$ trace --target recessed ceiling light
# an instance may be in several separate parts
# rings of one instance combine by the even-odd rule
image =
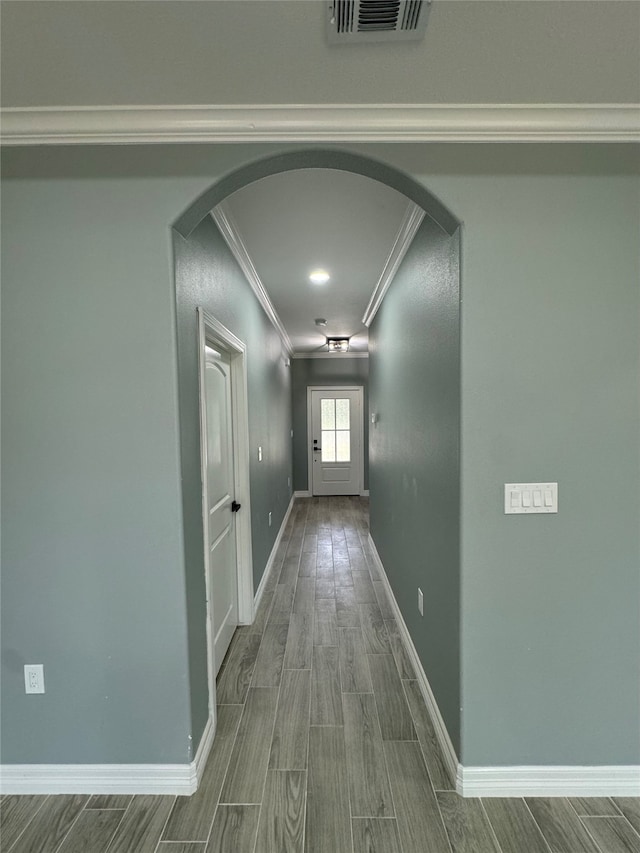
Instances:
[[[311,272],[309,276],[310,281],[315,284],[325,284],[330,278],[329,273],[322,269],[316,269]]]

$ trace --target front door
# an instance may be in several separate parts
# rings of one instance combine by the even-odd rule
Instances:
[[[210,635],[213,646],[214,676],[218,673],[238,622],[236,537],[232,504],[234,496],[233,434],[232,429],[230,359],[227,354],[220,352],[208,344],[205,348],[205,380],[206,460],[206,499],[207,517],[209,593]]]
[[[363,457],[362,388],[311,389],[310,449],[311,487],[313,495],[359,495],[362,489]]]

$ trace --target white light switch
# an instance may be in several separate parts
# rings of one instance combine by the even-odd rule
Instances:
[[[558,513],[558,483],[522,483],[520,484],[504,484],[504,514],[553,513]]]

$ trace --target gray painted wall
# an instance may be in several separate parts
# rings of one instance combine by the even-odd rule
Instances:
[[[393,165],[430,189],[464,222],[462,249],[461,665],[462,757],[466,765],[640,763],[640,532],[640,370],[639,287],[640,183],[637,146],[539,146],[353,145],[350,149]],[[184,762],[191,753],[190,694],[181,498],[175,327],[170,222],[219,177],[249,161],[277,151],[273,145],[4,149],[2,209],[3,679],[3,762]],[[502,483],[541,478],[560,482],[560,513],[553,517],[504,517]],[[23,695],[22,664],[45,662],[46,696]]]
[[[369,359],[336,356],[335,360],[326,358],[307,359],[292,359],[292,411],[294,435],[293,440],[293,482],[295,491],[308,491],[307,387],[315,385],[363,385],[364,453],[364,488],[369,489],[368,420],[368,389]]]
[[[168,221],[176,211],[176,200],[137,180],[118,181],[6,181],[2,191],[2,761],[8,763],[73,763],[186,762],[190,754],[188,657],[180,504],[175,353]],[[46,694],[33,696],[24,694],[23,664],[44,663]]]
[[[521,175],[508,174],[512,160],[486,174],[428,181],[464,220],[462,304],[462,753],[465,765],[640,764],[640,427],[640,289],[638,156],[630,162],[628,175],[607,175],[609,168],[625,168],[623,151],[609,152],[620,165],[612,167],[584,148],[562,172],[561,164],[569,152],[541,161],[534,152],[520,165]],[[504,516],[503,483],[549,481],[559,482],[558,516]]]
[[[457,752],[460,748],[460,479],[459,234],[449,237],[430,217],[425,217],[370,329],[370,407],[379,419],[370,432],[370,531]],[[417,587],[424,593],[424,618],[417,610]]]
[[[201,305],[247,345],[252,541],[254,586],[256,590],[293,492],[287,481],[291,476],[291,393],[290,368],[286,367],[281,340],[251,290],[244,276],[211,218],[207,216],[187,239],[174,232],[178,344],[178,370],[185,561],[190,660],[192,725],[196,744],[205,727],[208,711],[207,701],[206,618],[204,578],[198,391],[198,355],[196,309]],[[262,462],[258,462],[257,446],[263,449]],[[246,503],[246,495],[237,495],[238,501]],[[268,513],[272,511],[272,527],[268,523]]]

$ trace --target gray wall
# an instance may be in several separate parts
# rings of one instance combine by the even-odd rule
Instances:
[[[351,145],[351,150],[387,162],[429,188],[463,221],[462,262],[461,653],[462,757],[465,764],[640,764],[640,533],[640,347],[639,170],[637,145],[462,145]],[[160,146],[3,150],[2,236],[3,664],[3,762],[183,762],[192,754],[175,335],[170,224],[204,190],[233,168],[278,150],[272,146]],[[554,517],[503,516],[502,483],[539,479],[560,483],[560,513]],[[45,662],[46,695],[25,697],[21,664]]]
[[[258,586],[291,496],[288,480],[291,476],[291,393],[290,368],[286,367],[281,340],[254,295],[210,216],[206,217],[187,239],[174,232],[178,343],[178,370],[185,558],[190,660],[192,724],[196,744],[207,720],[206,619],[204,577],[198,391],[197,307],[202,306],[247,345],[252,540],[254,589]],[[263,449],[262,462],[258,462],[257,446]],[[268,523],[268,513],[272,511],[272,527]],[[246,496],[238,495],[237,500],[246,502]]]
[[[194,757],[205,704],[204,646],[193,646],[202,629],[187,620],[187,600],[197,596],[193,563],[185,583],[185,550],[192,538],[183,531],[175,305],[171,224],[216,178],[243,162],[242,146],[221,147],[195,161],[178,148],[2,149],[2,704],[1,755],[4,763],[185,763]],[[252,470],[257,502],[254,558],[257,575],[270,537],[277,532],[281,479],[275,484],[274,528],[265,532],[260,507],[271,487]],[[44,663],[46,692],[42,697],[24,695],[23,664]],[[289,389],[269,430],[288,429]],[[253,312],[248,312],[258,334],[265,333]],[[250,363],[254,384],[262,368]],[[264,442],[275,448],[275,439],[267,435]],[[245,160],[255,153],[245,146]]]
[[[486,173],[428,180],[464,221],[462,276],[462,757],[467,765],[640,764],[640,420],[640,289],[638,156],[626,162],[630,174],[610,175],[609,169],[626,168],[623,149],[608,153],[616,165],[580,149],[541,159],[534,153],[488,167]],[[542,516],[504,516],[503,483],[548,481],[559,482],[559,514]],[[520,174],[509,173],[519,161]]]
[[[428,215],[423,221],[370,328],[370,407],[379,417],[370,434],[370,530],[456,750],[460,751],[460,485],[459,236],[449,237]],[[417,587],[424,593],[424,618],[417,610]]]
[[[182,546],[171,259],[168,224],[176,211],[176,200],[141,181],[55,180],[4,182],[2,208],[2,758],[5,763],[73,763],[186,762],[190,754],[187,630]],[[39,696],[24,695],[23,664],[44,663],[46,694]]]
[[[294,436],[293,441],[293,482],[295,491],[308,491],[307,387],[315,385],[363,385],[364,451],[364,488],[369,489],[369,468],[368,439],[369,429],[368,406],[368,389],[369,359],[336,356],[335,360],[327,358],[301,358],[292,360],[292,409]]]

